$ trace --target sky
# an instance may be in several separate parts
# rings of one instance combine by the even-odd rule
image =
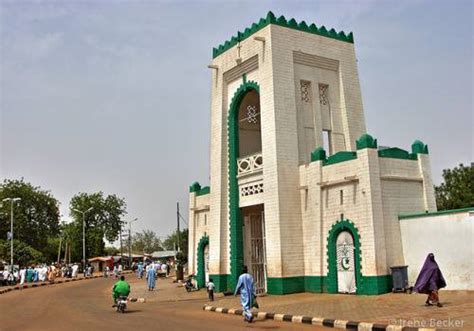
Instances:
[[[211,70],[206,67],[212,61],[212,49],[266,15],[269,10],[279,15],[354,33],[356,51],[367,129],[384,146],[394,146],[409,150],[412,142],[418,138],[429,145],[433,177],[436,185],[442,180],[442,170],[473,161],[473,5],[470,1],[112,1],[0,1],[0,178],[21,179],[50,190],[61,203],[61,212],[66,222],[69,217],[69,201],[75,193],[100,191],[126,198],[128,214],[123,220],[140,219],[132,225],[134,230],[150,229],[164,237],[176,227],[176,202],[180,203],[183,215],[187,218],[189,184],[196,180],[206,186],[209,182],[209,147]]]

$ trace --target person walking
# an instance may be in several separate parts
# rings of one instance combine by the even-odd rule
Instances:
[[[212,278],[210,278],[208,284],[207,282],[207,286],[208,296],[210,301],[214,301],[214,290],[215,286]]]
[[[148,270],[146,275],[148,288],[149,291],[153,291],[155,287],[156,278],[156,273],[154,265],[152,264]]]
[[[72,278],[76,278],[78,274],[78,272],[79,266],[75,263],[72,267],[72,271],[71,276]]]
[[[436,261],[433,253],[430,253],[426,258],[423,266],[416,281],[414,288],[414,292],[428,294],[428,297],[426,301],[426,306],[431,306],[435,304],[439,307],[442,307],[442,305],[439,301],[439,289],[446,287],[446,283]]]
[[[256,294],[255,295],[255,290],[253,277],[249,274],[246,265],[243,268],[243,273],[239,276],[238,283],[235,290],[234,295],[237,296],[240,292],[240,298],[241,304],[243,308],[243,313],[245,320],[250,324],[253,320],[253,316],[251,310],[253,303],[254,298]]]
[[[143,263],[141,262],[138,263],[137,272],[137,278],[142,279],[143,275],[143,270],[144,272],[143,268],[144,270]]]
[[[23,285],[25,281],[26,275],[26,269],[27,268],[23,267],[20,270],[20,274],[19,272],[20,278],[20,285]]]

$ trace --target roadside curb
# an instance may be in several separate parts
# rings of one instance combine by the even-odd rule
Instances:
[[[91,277],[83,278],[75,278],[60,280],[52,282],[45,282],[29,284],[25,284],[21,285],[17,284],[16,286],[3,289],[0,288],[0,295],[13,291],[18,290],[22,290],[31,288],[35,288],[53,285],[65,283],[74,282],[99,278],[104,278],[104,276],[102,275],[96,275]],[[122,272],[122,274],[128,274],[133,273],[130,271],[125,271],[127,272]],[[138,299],[143,299],[144,301],[143,297]],[[141,302],[143,301],[139,301],[137,302]]]
[[[364,331],[420,331],[437,330],[432,328],[403,327],[403,326],[383,324],[363,322],[342,320],[329,319],[320,317],[313,317],[297,315],[262,312],[252,312],[253,316],[262,319],[272,319],[278,321],[283,321],[287,322],[308,324],[341,329],[346,329]],[[243,313],[243,309],[233,309],[204,305],[202,310],[226,314],[237,315],[241,316]]]

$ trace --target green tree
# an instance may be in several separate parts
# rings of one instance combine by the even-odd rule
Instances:
[[[154,231],[148,230],[144,230],[140,233],[137,233],[132,236],[132,250],[137,253],[152,253],[156,251],[160,251],[163,250],[162,244],[160,240]]]
[[[32,264],[41,263],[45,261],[42,253],[25,243],[18,240],[13,240],[14,250],[14,264],[17,264],[21,266],[27,266]],[[0,254],[8,261],[10,261],[10,241],[4,240],[0,240]]]
[[[119,249],[113,246],[107,246],[106,248],[105,246],[104,253],[108,256],[114,256],[119,255],[120,251]]]
[[[22,179],[18,180],[13,180],[5,179],[0,185],[0,201],[6,198],[22,198],[19,202],[14,204],[14,239],[19,241],[40,252],[48,243],[48,237],[56,237],[59,233],[59,220],[60,216],[59,209],[59,202],[54,198],[50,192],[42,189],[27,182]],[[6,239],[8,230],[10,232],[10,202],[4,202],[0,210],[0,239]]]
[[[115,241],[118,237],[123,223],[122,218],[126,213],[126,205],[125,200],[114,195],[109,195],[105,197],[102,192],[89,194],[87,193],[79,193],[72,198],[70,204],[70,211],[71,215],[74,219],[74,226],[71,228],[73,255],[76,261],[78,256],[82,257],[82,236],[83,214],[77,211],[86,211],[90,209],[84,216],[86,239],[86,258],[103,255],[105,252],[105,244],[104,239],[110,242]]]
[[[183,229],[185,230],[180,231],[179,242],[180,249],[186,259],[187,259],[188,253],[188,229]],[[177,241],[177,233],[176,231],[171,234],[167,236],[167,237],[163,243],[163,247],[167,250],[172,250],[176,249]]]
[[[474,206],[474,165],[466,166],[460,164],[459,166],[452,169],[447,169],[443,170],[443,180],[445,181],[438,186],[435,186],[436,201],[438,210],[444,210],[462,208]]]

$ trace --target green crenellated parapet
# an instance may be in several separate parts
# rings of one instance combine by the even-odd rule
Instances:
[[[322,26],[318,28],[314,23],[309,25],[305,21],[297,22],[294,18],[290,19],[286,19],[283,15],[277,18],[275,16],[270,10],[265,18],[261,18],[258,22],[253,24],[242,32],[238,31],[236,36],[233,36],[222,44],[217,47],[213,48],[213,58],[215,58],[239,43],[270,24],[274,24],[283,27],[305,32],[333,39],[349,43],[354,43],[354,39],[352,31],[346,35],[344,31],[337,32],[337,31],[333,29],[327,30],[326,27]]]
[[[339,163],[353,160],[357,159],[357,153],[352,151],[340,151],[328,157],[324,163],[322,164],[325,166]]]
[[[417,154],[409,153],[408,151],[395,147],[391,148],[388,148],[380,150],[378,152],[379,157],[388,158],[402,159],[411,160],[417,160]]]
[[[357,141],[356,139],[356,144],[357,150],[359,150],[367,148],[377,149],[378,145],[377,144],[377,139],[374,139],[370,134],[366,133],[365,132]]]
[[[192,193],[196,193],[200,191],[201,189],[201,184],[200,186],[199,182],[194,182],[194,184],[193,182],[189,188],[189,192]]]
[[[321,147],[317,147],[311,154],[311,162],[318,161],[323,161],[323,163],[326,159],[326,151]]]
[[[415,154],[429,154],[428,147],[428,146],[421,141],[419,140],[415,140],[413,144],[411,145],[412,153]]]
[[[203,187],[198,191],[196,193],[197,196],[201,196],[203,195],[210,194],[210,188],[209,186],[205,186]]]

